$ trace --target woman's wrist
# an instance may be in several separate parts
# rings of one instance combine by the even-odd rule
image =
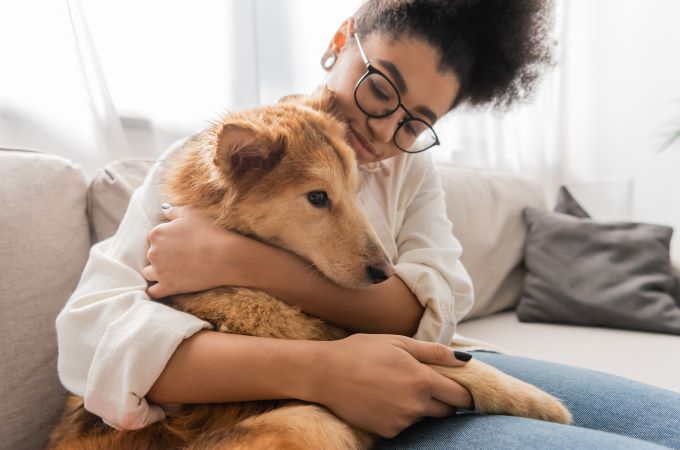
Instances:
[[[290,357],[286,366],[288,371],[283,377],[287,382],[282,384],[284,398],[293,398],[310,402],[321,403],[324,401],[323,392],[323,386],[328,384],[328,380],[324,371],[327,359],[331,353],[329,347],[333,341],[301,341],[294,341],[299,344]]]
[[[223,234],[218,247],[220,255],[222,255],[219,285],[237,286],[260,289],[269,269],[269,262],[277,249],[255,239],[229,232]],[[242,255],[235,259],[234,255]]]
[[[272,246],[262,242],[253,240],[250,247],[243,250],[251,252],[247,262],[243,267],[240,275],[246,284],[242,285],[252,288],[271,293],[276,292],[280,286],[282,280],[290,280],[292,275],[299,272],[295,270],[297,265],[304,266],[303,260],[296,255],[280,248]]]

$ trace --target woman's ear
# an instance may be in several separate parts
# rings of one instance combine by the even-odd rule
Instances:
[[[335,33],[328,46],[327,52],[331,52],[340,53],[345,47],[348,41],[350,40],[354,33],[354,21],[353,17],[350,17],[343,22]]]

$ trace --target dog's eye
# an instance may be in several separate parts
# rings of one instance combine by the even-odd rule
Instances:
[[[323,207],[329,207],[329,201],[327,193],[324,191],[312,191],[307,194],[308,201],[314,206],[319,208]]]

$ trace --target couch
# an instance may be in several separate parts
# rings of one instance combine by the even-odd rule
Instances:
[[[88,178],[79,166],[61,157],[42,152],[0,148],[0,327],[0,392],[3,407],[0,411],[0,450],[43,448],[51,428],[60,414],[65,392],[57,379],[55,317],[77,284],[91,244],[113,234],[132,192],[142,181],[153,161],[140,159],[115,161]],[[525,230],[520,211],[527,206],[546,208],[545,195],[535,183],[519,176],[506,173],[439,166],[447,197],[448,212],[464,249],[462,259],[476,286],[477,302],[457,330],[464,336],[491,342],[513,354],[575,365],[611,373],[680,392],[680,336],[552,324],[520,323],[513,312],[521,293],[524,272],[522,258]]]

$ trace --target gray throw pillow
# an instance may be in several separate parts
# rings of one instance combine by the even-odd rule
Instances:
[[[572,195],[565,186],[561,186],[558,193],[558,198],[555,206],[554,211],[576,217],[581,218],[589,218],[591,217]]]
[[[519,320],[525,322],[547,322],[609,327],[676,334],[680,336],[680,319],[679,284],[672,272],[669,255],[669,246],[673,228],[661,225],[619,222],[600,223],[592,219],[566,189],[561,188],[556,213],[528,207],[524,209],[523,216],[528,228],[525,255],[526,275],[521,299],[516,310]]]

